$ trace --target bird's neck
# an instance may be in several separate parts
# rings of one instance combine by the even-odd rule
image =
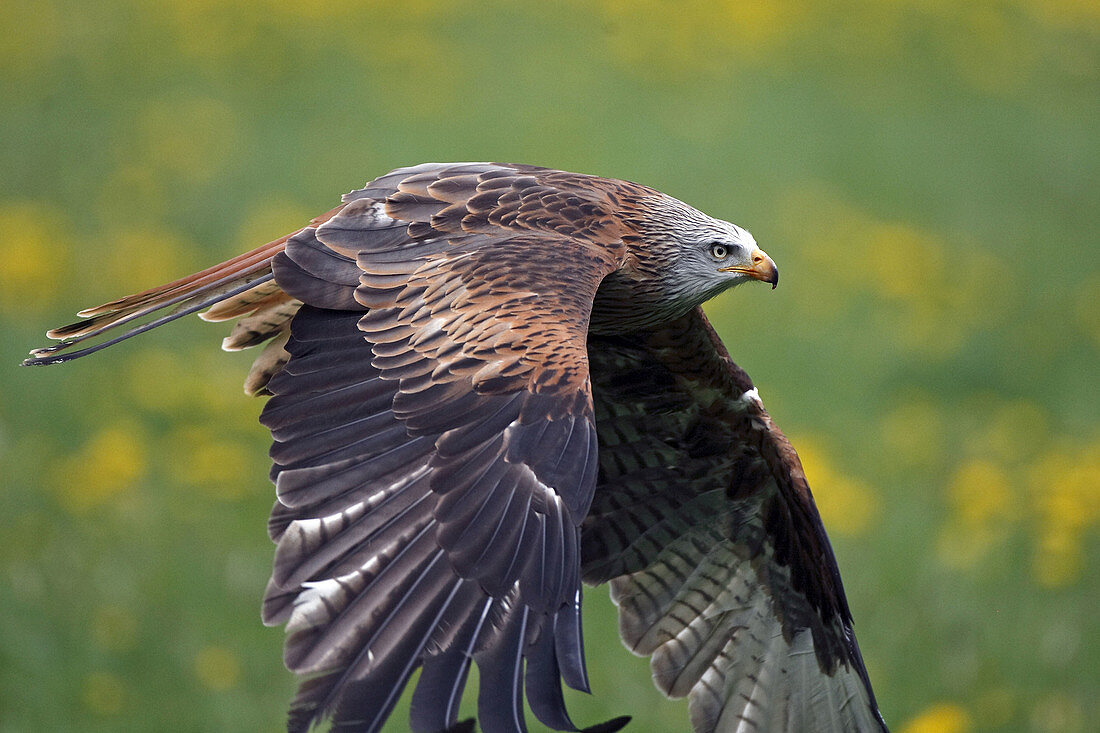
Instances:
[[[635,279],[619,271],[611,274],[604,279],[595,296],[589,327],[591,333],[602,335],[620,334],[652,329],[681,317],[716,293],[704,293],[668,290],[663,281],[655,279]]]

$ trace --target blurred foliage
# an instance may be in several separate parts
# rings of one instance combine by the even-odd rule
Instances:
[[[278,662],[281,632],[258,624],[258,603],[271,561],[263,520],[272,500],[257,402],[239,392],[250,356],[217,352],[218,329],[191,319],[70,366],[30,371],[14,366],[46,327],[69,321],[71,311],[176,277],[296,228],[352,187],[395,166],[429,160],[513,160],[642,181],[751,229],[784,271],[781,289],[745,288],[716,300],[709,309],[736,359],[753,374],[773,415],[800,448],[838,554],[871,675],[886,719],[901,733],[1095,730],[1100,684],[1100,555],[1100,270],[1096,234],[1100,227],[1100,4],[1083,0],[874,0],[738,2],[647,0],[547,3],[314,0],[5,0],[0,10],[0,277],[0,514],[5,518],[0,564],[0,731],[278,730],[294,683]],[[632,713],[638,730],[684,730],[685,705],[663,701],[650,685],[646,663],[622,650],[605,590],[587,590],[587,635],[595,696],[569,696],[578,721]],[[387,730],[405,728],[400,708]]]

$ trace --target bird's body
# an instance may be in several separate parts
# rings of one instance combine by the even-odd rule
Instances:
[[[304,679],[290,714],[291,731],[330,717],[339,730],[376,730],[384,722],[413,671],[423,667],[411,704],[414,731],[450,730],[472,661],[480,670],[478,717],[485,731],[523,731],[523,689],[534,716],[555,729],[576,730],[564,708],[560,683],[587,690],[580,626],[580,583],[610,581],[624,640],[637,654],[652,654],[655,683],[669,696],[689,695],[695,731],[884,731],[854,636],[836,565],[795,453],[767,415],[748,376],[734,364],[697,306],[710,297],[749,278],[776,283],[778,270],[746,231],[638,184],[526,166],[476,163],[425,165],[396,170],[344,196],[344,203],[290,236],[180,281],[81,313],[88,320],[49,333],[62,344],[38,351],[30,363],[51,363],[102,348],[55,354],[91,336],[170,306],[176,310],[155,323],[209,306],[207,320],[239,320],[223,347],[238,349],[269,341],[245,383],[249,393],[273,394],[260,419],[271,431],[277,501],[268,526],[278,549],[264,604],[264,621],[287,624],[286,664]]]

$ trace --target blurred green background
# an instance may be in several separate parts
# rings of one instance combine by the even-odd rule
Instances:
[[[279,731],[294,683],[281,664],[282,630],[261,627],[258,608],[272,557],[264,523],[274,495],[265,478],[267,436],[255,419],[263,403],[240,392],[252,355],[218,352],[226,328],[190,319],[69,366],[30,370],[15,366],[46,328],[71,321],[73,311],[186,274],[294,229],[364,181],[399,165],[431,160],[501,160],[532,163],[641,181],[750,229],[784,272],[779,290],[745,287],[708,307],[735,358],[753,375],[770,410],[802,454],[841,565],[864,653],[886,720],[901,733],[1096,730],[1100,684],[1100,368],[1100,5],[1092,0],[842,0],[835,2],[618,1],[547,3],[336,0],[4,1],[0,11],[0,365],[0,731]],[[647,663],[622,649],[605,589],[590,589],[585,618],[595,696],[569,697],[579,722],[632,713],[637,731],[686,730],[685,705],[664,701],[649,683]],[[397,711],[387,731],[404,729],[408,707]]]

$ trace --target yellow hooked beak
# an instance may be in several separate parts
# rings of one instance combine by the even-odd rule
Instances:
[[[773,260],[764,252],[760,248],[755,248],[750,255],[751,265],[745,266],[741,265],[719,268],[720,272],[737,272],[758,280],[769,283],[775,288],[778,282],[778,269]]]

